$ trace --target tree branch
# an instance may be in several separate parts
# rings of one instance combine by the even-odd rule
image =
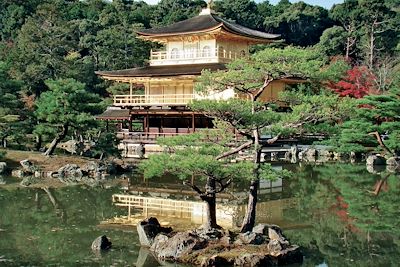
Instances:
[[[390,155],[394,155],[394,153],[384,144],[382,139],[379,133],[380,132],[374,131],[376,132],[372,132],[367,135],[374,136],[375,136],[379,144],[386,152],[392,154]]]
[[[184,185],[191,187],[194,191],[200,195],[204,195],[205,194],[204,192],[200,190],[200,188],[188,181],[184,181],[183,184]]]
[[[220,193],[226,189],[232,182],[232,181],[230,178],[224,185],[222,181],[224,179],[219,179],[221,180],[216,180],[216,183],[217,181],[220,185],[220,189],[215,191],[217,192],[215,193]]]
[[[281,134],[282,133],[278,133],[275,137],[272,138],[267,140],[267,144],[270,145],[274,143],[280,138]]]
[[[257,99],[262,93],[265,89],[265,88],[269,86],[270,84],[274,79],[268,75],[269,76],[265,79],[263,84],[257,91],[254,95],[254,100],[258,100]]]
[[[253,140],[252,140],[240,145],[240,146],[233,149],[220,155],[216,157],[216,160],[218,160],[229,156],[237,153],[246,148],[251,146],[253,144]]]

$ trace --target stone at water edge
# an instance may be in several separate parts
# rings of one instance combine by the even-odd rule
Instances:
[[[3,174],[5,174],[7,170],[7,166],[6,162],[0,162],[0,175]]]
[[[282,231],[280,227],[276,225],[272,224],[259,224],[255,226],[254,226],[252,230],[253,233],[258,233],[264,235],[265,235],[269,238],[268,239],[274,240],[287,241],[286,237],[284,236]]]
[[[25,177],[25,173],[21,170],[12,170],[11,172],[11,176],[19,178],[21,178]]]
[[[205,248],[208,244],[207,240],[195,234],[191,231],[185,232],[178,232],[173,236],[169,238],[164,237],[161,239],[157,236],[150,250],[154,251],[159,259],[169,260],[177,260],[181,257],[185,255],[190,255],[194,251]]]
[[[387,171],[392,173],[396,173],[400,172],[400,157],[391,157],[387,159],[387,164],[386,169]]]
[[[168,227],[162,227],[156,218],[152,217],[151,217],[142,221],[137,224],[137,230],[139,237],[139,239],[141,246],[150,247],[151,247],[154,241],[154,238],[160,233],[168,233],[172,232],[172,228]]]
[[[371,155],[367,157],[366,161],[366,165],[385,165],[386,163],[386,162],[385,158],[379,155]]]
[[[400,157],[391,157],[387,159],[386,163],[388,166],[399,167],[400,167]]]
[[[218,255],[215,255],[209,258],[204,258],[201,264],[202,267],[211,266],[231,266],[232,264],[233,263],[224,258]]]
[[[21,161],[20,160],[20,164],[22,167],[23,172],[27,174],[31,174],[33,175],[38,169],[30,160],[26,159]]]
[[[318,153],[317,154],[317,150],[313,148],[309,148],[305,150],[303,156],[303,160],[311,161],[315,161]]]
[[[380,174],[386,170],[386,166],[384,165],[366,165],[366,168],[369,173],[378,174]]]
[[[71,178],[78,178],[78,179],[83,177],[83,174],[81,170],[78,165],[74,164],[68,164],[58,169],[58,177],[61,178],[66,178],[64,177]]]
[[[141,247],[139,251],[136,263],[134,266],[139,267],[145,267],[162,266],[162,265],[147,248]]]
[[[32,176],[26,176],[28,177],[24,177],[22,181],[21,180],[20,185],[25,187],[29,186],[38,182],[38,179]]]
[[[111,249],[112,243],[106,236],[107,235],[103,235],[98,237],[92,242],[91,249],[95,251],[103,251]]]
[[[235,244],[241,244],[239,245],[246,244],[260,245],[264,243],[265,239],[263,235],[259,233],[251,232],[247,232],[245,233],[241,233],[238,235],[238,239],[235,242]]]

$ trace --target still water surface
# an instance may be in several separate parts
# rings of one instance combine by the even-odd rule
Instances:
[[[400,266],[400,176],[387,173],[373,174],[366,172],[365,165],[333,164],[335,165],[315,166],[307,165],[285,166],[293,171],[293,177],[282,182],[282,187],[266,188],[260,192],[259,222],[268,222],[279,223],[284,229],[287,236],[292,242],[301,246],[305,254],[305,260],[302,266]],[[147,252],[140,248],[138,239],[135,229],[131,227],[99,227],[100,222],[118,216],[127,215],[127,211],[114,206],[111,201],[112,194],[123,192],[118,188],[105,189],[79,186],[50,189],[56,201],[55,206],[43,189],[18,188],[7,186],[0,186],[0,266],[157,266],[151,257],[146,258]],[[96,255],[90,249],[91,242],[98,236],[104,234],[108,235],[113,241],[113,248],[110,252]],[[138,178],[132,178],[132,187],[171,188],[172,178],[144,183]],[[246,183],[232,187],[232,194],[238,196],[235,201],[243,201],[246,190]],[[233,225],[241,221],[239,216],[233,219]],[[6,178],[8,184],[15,182],[13,178]],[[172,226],[175,219],[170,219]],[[177,198],[179,194],[170,196]]]

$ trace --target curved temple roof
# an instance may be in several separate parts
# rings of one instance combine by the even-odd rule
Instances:
[[[267,40],[275,40],[279,39],[280,35],[278,34],[271,34],[251,29],[225,20],[212,13],[208,14],[201,15],[182,21],[163,27],[158,28],[154,28],[142,30],[137,32],[139,35],[146,36],[168,36],[185,34],[192,33],[196,33],[205,32],[217,29],[221,27],[227,31],[235,34],[252,38],[262,39]]]
[[[111,71],[96,71],[95,73],[101,76],[118,77],[153,77],[166,76],[189,75],[200,75],[203,69],[208,69],[212,71],[227,69],[224,64],[216,63],[209,64],[202,64],[184,65],[162,66],[149,66],[137,68],[121,70]]]

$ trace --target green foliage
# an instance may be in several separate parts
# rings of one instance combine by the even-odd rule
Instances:
[[[332,22],[328,15],[328,11],[322,7],[309,5],[303,2],[300,2],[292,4],[288,1],[281,1],[274,9],[272,15],[265,18],[264,24],[267,30],[273,30],[274,32],[281,33],[286,42],[293,45],[308,46],[316,44],[319,40],[319,38],[324,30],[332,26]]]
[[[342,57],[338,56],[333,58],[332,59],[327,66],[324,67],[321,71],[319,79],[321,80],[324,85],[325,85],[328,80],[331,83],[335,83],[341,80],[346,75],[347,71],[351,69],[351,66],[348,61],[347,61]]]
[[[286,217],[294,222],[300,221],[309,227],[301,231],[295,230],[286,232],[291,241],[303,247],[306,253],[320,258],[315,262],[324,262],[328,265],[349,266],[357,266],[396,265],[397,257],[393,260],[393,255],[399,255],[399,224],[396,219],[399,215],[397,204],[399,196],[399,179],[394,175],[387,176],[387,173],[377,174],[366,173],[365,165],[338,164],[314,166],[307,165],[296,168],[297,175],[289,181],[291,191],[297,200],[295,206],[290,213],[285,213]],[[377,182],[386,178],[387,184],[383,186],[383,189],[378,196],[372,193]],[[371,262],[371,255],[380,253],[379,255]]]
[[[197,86],[196,90],[200,92],[207,92],[208,90],[223,91],[230,88],[234,89],[236,93],[243,94],[248,94],[257,91],[264,83],[267,79],[276,80],[291,77],[301,78],[313,80],[319,79],[322,74],[321,69],[325,64],[325,59],[311,49],[304,49],[288,46],[283,49],[277,48],[268,48],[258,52],[251,56],[250,60],[246,59],[235,60],[227,65],[229,71],[220,71],[211,73],[210,71],[203,71],[200,81],[201,83]]]
[[[35,114],[39,121],[39,125],[36,127],[35,131],[40,134],[48,134],[53,135],[58,132],[57,128],[67,126],[79,131],[86,129],[95,125],[95,121],[93,115],[101,112],[100,97],[97,95],[89,92],[85,89],[85,85],[73,79],[60,79],[58,80],[50,80],[46,81],[46,85],[49,87],[49,91],[42,93],[38,100],[36,102],[36,109]]]
[[[115,132],[101,132],[97,139],[96,139],[94,147],[91,148],[91,152],[93,157],[104,159],[105,158],[111,157],[115,157],[119,158],[121,157],[121,153],[119,149],[118,150],[118,145],[120,141],[117,137]]]
[[[257,29],[262,29],[263,19],[261,12],[267,13],[269,8],[272,6],[267,3],[269,2],[260,3],[259,6],[252,0],[227,0],[223,1],[219,1],[215,2],[215,11],[219,13],[223,17],[232,20],[236,23],[250,28]]]
[[[184,20],[199,14],[201,7],[204,7],[205,5],[204,1],[198,0],[161,0],[155,7],[152,16],[153,17],[152,21],[153,25],[168,25],[180,21]]]
[[[369,134],[373,132],[378,132],[381,136],[385,136],[383,139],[384,144],[393,152],[400,151],[400,137],[399,133],[400,125],[400,120],[399,116],[400,112],[400,104],[399,89],[396,87],[391,88],[387,94],[379,95],[369,95],[355,102],[356,106],[355,112],[349,114],[350,118],[346,122],[341,125],[341,132],[333,141],[339,146],[340,151],[365,151],[368,147],[373,148],[378,148],[380,147],[375,136]]]
[[[166,147],[166,151],[171,151],[158,154],[150,155],[148,160],[141,162],[138,168],[143,172],[146,179],[156,177],[160,177],[166,174],[171,174],[175,175],[182,180],[187,180],[193,177],[204,180],[210,177],[219,180],[225,180],[230,179],[234,181],[240,181],[253,179],[254,164],[250,161],[246,161],[230,162],[231,156],[221,160],[216,160],[216,157],[229,150],[229,148],[223,140],[206,140],[211,137],[206,132],[201,132],[196,134],[165,139],[161,144]],[[275,179],[287,174],[287,172],[280,172],[275,170],[268,164],[261,165],[260,175],[266,179]]]
[[[289,46],[283,49],[275,48],[268,48],[253,55],[250,60],[238,60],[228,64],[228,71],[212,73],[208,71],[204,71],[200,79],[201,83],[196,89],[202,94],[209,90],[216,91],[223,91],[231,88],[240,96],[248,96],[244,99],[232,99],[225,101],[202,101],[194,102],[191,107],[196,110],[204,112],[210,116],[226,122],[233,128],[248,136],[253,135],[252,131],[257,129],[266,134],[279,134],[285,136],[296,134],[322,134],[327,135],[337,133],[336,123],[340,123],[346,120],[353,109],[350,99],[340,99],[335,95],[323,91],[319,83],[327,76],[335,80],[347,66],[344,61],[338,60],[329,65],[325,65],[325,58],[321,57],[313,49],[302,49]],[[305,84],[298,86],[299,90],[282,94],[278,100],[292,110],[288,113],[278,112],[276,105],[251,100],[254,95],[258,93],[266,81],[270,82],[289,77],[301,77],[313,81],[313,86]],[[320,95],[314,95],[315,90]]]
[[[343,3],[335,5],[330,11],[330,16],[339,26],[335,26],[326,30],[322,35],[318,46],[320,50],[330,56],[341,55],[352,58],[356,61],[361,61],[372,70],[379,66],[384,59],[390,57],[395,57],[396,50],[396,46],[399,42],[399,9],[393,8],[394,4],[389,1],[373,0],[348,0]]]
[[[9,66],[4,62],[0,61],[0,126],[0,143],[3,147],[7,145],[5,139],[16,138],[20,134],[25,132],[21,120],[22,115],[24,114],[23,109],[22,101],[21,103],[19,94],[21,89],[21,83],[15,80],[12,80],[8,74]]]
[[[255,102],[255,112],[252,114],[252,104],[250,101],[243,99],[231,99],[233,100],[219,101],[218,102],[210,100],[195,101],[190,107],[197,111],[204,112],[210,116],[219,120],[227,122],[233,128],[249,133],[258,127],[261,128],[276,122],[280,119],[281,115],[266,107],[265,103],[259,102]]]
[[[345,43],[344,41],[347,36],[347,34],[343,27],[339,26],[333,26],[333,27],[326,29],[322,34],[319,42],[316,46],[318,50],[319,50],[324,54],[328,56],[332,56],[343,55],[345,50]]]
[[[306,94],[300,91],[288,91],[281,94],[281,100],[288,104],[291,109],[291,112],[283,114],[280,120],[270,128],[274,132],[280,132],[288,134],[302,135],[311,134],[318,134],[326,136],[330,136],[338,133],[339,129],[337,125],[348,120],[355,111],[355,100],[348,98],[341,98],[331,93],[322,91],[318,94]],[[299,124],[303,124],[300,126],[296,126]]]
[[[95,227],[103,221],[124,214],[126,210],[121,210],[110,202],[112,195],[119,192],[119,188],[93,188],[86,186],[75,186],[55,189],[49,189],[56,202],[55,208],[45,191],[39,188],[8,189],[0,188],[0,205],[2,209],[0,216],[0,226],[4,239],[0,241],[0,249],[7,260],[12,260],[11,265],[56,265],[75,266],[85,258],[83,265],[112,265],[116,259],[121,262],[121,250],[111,254],[103,255],[101,263],[87,249],[96,237],[104,234],[104,230]],[[126,249],[133,240],[120,230],[107,230],[107,236],[113,236],[113,242],[117,242]],[[124,254],[125,265],[136,260],[138,254],[130,253],[127,248]],[[82,242],[74,242],[77,238]],[[29,251],[23,248],[29,246]],[[1,265],[10,265],[7,263]]]
[[[99,15],[99,20],[94,22],[89,20],[87,22],[89,29],[93,27],[93,33],[86,36],[86,47],[91,50],[95,50],[97,57],[97,67],[101,69],[115,69],[130,68],[143,65],[144,61],[148,59],[149,55],[150,45],[137,38],[135,32],[144,26],[149,23],[141,14],[141,12],[148,12],[148,5],[141,3],[131,3],[123,1],[114,1],[110,4],[105,6]]]
[[[379,57],[389,56],[399,41],[399,28],[400,24],[399,17],[400,15],[391,9],[385,1],[375,0],[364,0],[359,2],[360,17],[362,22],[361,48],[367,62],[372,66]],[[375,55],[379,52],[379,56]]]
[[[60,1],[53,3],[44,3],[38,7],[34,15],[28,18],[22,27],[16,39],[16,45],[12,50],[10,57],[14,62],[14,70],[15,76],[24,82],[26,90],[37,95],[46,89],[43,82],[48,79],[65,77],[74,78],[85,83],[93,83],[94,77],[92,62],[81,55],[78,48],[79,38],[75,21],[68,21],[65,14],[61,11],[66,7]]]

